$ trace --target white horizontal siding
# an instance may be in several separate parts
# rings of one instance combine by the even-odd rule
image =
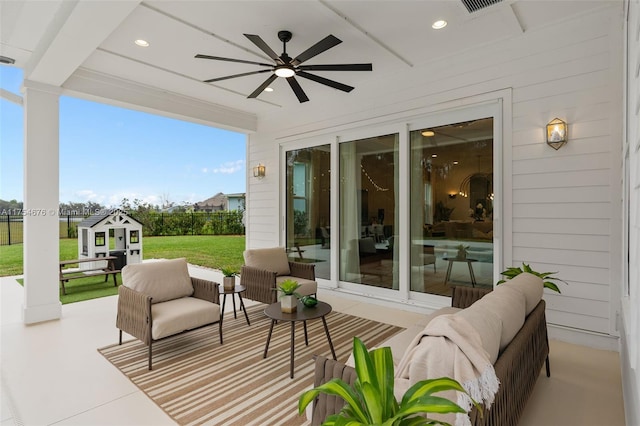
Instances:
[[[545,203],[538,203],[532,202],[513,204],[513,218],[545,218],[558,219],[565,218],[588,219],[605,219],[610,218],[612,213],[610,202],[564,202]]]
[[[386,90],[383,80],[364,82],[358,87],[359,93],[370,93],[364,102],[355,102],[353,97],[345,98],[345,102],[324,109],[309,102],[296,117],[274,117],[260,124],[274,134],[262,134],[253,143],[257,152],[250,152],[255,162],[258,152],[277,164],[277,154],[267,148],[292,135],[308,136],[316,133],[337,134],[339,129],[357,128],[387,121],[403,122],[423,109],[433,110],[438,104],[511,88],[512,98],[510,124],[513,133],[505,138],[513,144],[504,150],[511,164],[506,165],[510,204],[504,207],[505,219],[511,222],[512,247],[505,247],[504,257],[514,265],[529,263],[537,270],[558,271],[558,276],[570,282],[560,296],[544,293],[550,304],[548,317],[556,324],[602,333],[615,333],[611,295],[617,291],[614,269],[619,268],[621,232],[619,228],[619,160],[621,145],[621,33],[621,9],[613,6],[541,30],[522,34],[456,55],[416,64],[412,70],[399,69],[394,77],[402,82],[403,88]],[[569,142],[557,152],[544,142],[544,125],[556,116],[569,122]],[[264,242],[269,232],[278,239],[278,222],[256,217],[252,223],[258,233],[251,235],[251,241]],[[255,203],[271,211],[271,206],[263,193],[255,194]],[[277,181],[270,181],[268,187],[272,197],[279,200]]]

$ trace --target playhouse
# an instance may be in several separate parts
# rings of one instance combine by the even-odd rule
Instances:
[[[142,259],[142,224],[120,210],[110,210],[95,214],[83,220],[78,226],[78,258],[82,259],[109,256],[117,257],[115,263],[116,269],[121,269],[127,264],[141,263]],[[79,264],[84,268],[92,268],[91,262]]]

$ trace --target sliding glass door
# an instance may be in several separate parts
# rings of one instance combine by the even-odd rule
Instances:
[[[494,198],[493,149],[493,117],[410,131],[411,171],[411,230],[410,258],[411,262],[411,291],[450,296],[452,285],[481,286],[493,286],[493,202]]]
[[[330,249],[331,245],[330,236],[331,187],[330,182],[330,145],[323,145],[310,148],[305,148],[286,151],[285,157],[286,165],[286,246],[290,260],[299,262],[316,263],[316,277],[330,279]]]
[[[319,138],[324,145],[285,150],[286,244],[291,260],[316,263],[316,276],[330,281],[327,285],[386,298],[443,301],[432,296],[450,296],[453,285],[492,287],[497,275],[498,239],[494,237],[494,219],[501,219],[494,202],[500,199],[499,171],[494,170],[501,154],[501,139],[496,137],[501,104],[489,104],[416,118],[411,122],[388,123],[377,132],[371,128]]]
[[[398,238],[396,225],[398,202],[398,168],[399,134],[389,134],[376,137],[340,143],[339,152],[340,174],[339,178],[340,255],[340,280],[372,286],[398,289]]]

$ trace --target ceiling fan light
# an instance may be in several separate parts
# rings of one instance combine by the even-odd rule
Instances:
[[[286,66],[282,66],[275,69],[275,74],[279,77],[287,78],[291,77],[295,75],[295,73],[294,69]]]

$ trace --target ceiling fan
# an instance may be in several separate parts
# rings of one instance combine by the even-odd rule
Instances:
[[[260,73],[273,72],[248,98],[256,98],[275,80],[279,77],[285,78],[301,104],[309,99],[294,76],[299,76],[331,87],[348,93],[355,88],[308,72],[306,71],[372,71],[372,63],[354,64],[307,65],[300,64],[337,45],[343,41],[332,35],[329,35],[294,58],[289,57],[286,51],[286,43],[292,39],[292,32],[283,30],[278,32],[278,39],[283,42],[283,53],[279,56],[266,44],[259,35],[243,34],[274,61],[276,64],[270,64],[244,60],[197,54],[195,58],[207,59],[250,64],[269,67],[265,69],[205,80],[204,82],[213,82]]]

